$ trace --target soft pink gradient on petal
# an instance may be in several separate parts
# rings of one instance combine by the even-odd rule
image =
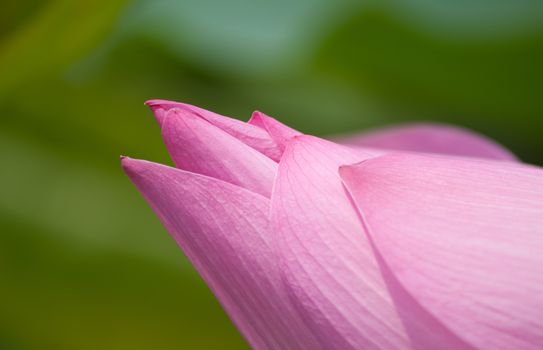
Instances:
[[[157,99],[147,101],[146,105],[150,107],[161,126],[167,111],[174,108],[186,110],[191,112],[206,120],[217,127],[221,129],[253,148],[272,159],[278,161],[281,155],[275,143],[267,132],[259,127],[251,124],[245,123],[239,120],[220,115],[192,105],[178,102]]]
[[[414,125],[374,132],[346,140],[348,147],[302,134],[258,111],[246,123],[183,103],[155,99],[145,103],[153,110],[177,169],[145,161],[122,159],[123,168],[217,297],[243,335],[254,349],[321,349],[442,350],[509,349],[532,350],[543,348],[543,270],[543,170],[514,164],[514,155],[489,139],[463,129],[439,125]],[[405,154],[383,155],[400,148]],[[444,157],[428,153],[440,153],[462,157]]]
[[[213,177],[246,188],[269,198],[277,168],[277,163],[229,134],[189,111],[175,108],[167,111],[164,116],[162,127],[162,135],[169,152],[177,168]]]
[[[273,118],[268,116],[261,112],[255,111],[252,115],[251,119],[247,122],[260,127],[267,131],[276,144],[281,154],[283,153],[287,143],[291,138],[295,136],[302,135],[302,133],[283,124]]]
[[[358,165],[342,167],[340,173],[354,200],[375,246],[396,278],[421,305],[455,333],[478,349],[515,350],[543,350],[543,169],[513,163],[469,160],[449,157],[406,154],[392,154],[364,161]]]
[[[278,239],[278,250],[282,257],[285,280],[296,306],[326,349],[410,349],[410,341],[389,295],[377,262],[354,209],[349,202],[336,169],[342,164],[372,157],[369,153],[353,150],[311,136],[296,136],[289,142],[280,163],[274,190],[272,194],[271,217],[273,230]]]
[[[268,212],[269,200],[262,196],[219,180],[146,161],[123,158],[122,163],[124,170],[146,199],[167,229],[206,282],[240,331],[254,349],[321,349],[292,308],[282,287],[276,258],[272,251],[272,238],[269,232]]]
[[[258,111],[254,111],[251,116],[247,123],[258,127],[264,130],[266,130],[266,126],[262,117],[260,116],[264,114],[263,113]]]
[[[485,158],[498,160],[515,161],[516,157],[511,152],[487,137],[465,129],[453,126],[434,124],[414,124],[408,125],[385,128],[356,135],[339,138],[335,141],[345,144],[385,149],[453,155],[469,157]]]

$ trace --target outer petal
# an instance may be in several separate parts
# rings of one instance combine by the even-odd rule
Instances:
[[[165,143],[177,167],[181,169],[214,177],[246,188],[269,198],[277,167],[277,163],[220,129],[189,111],[175,108],[166,112],[163,119],[162,132]]]
[[[341,164],[367,158],[372,155],[360,152],[309,136],[297,136],[289,143],[281,160],[272,198],[271,215],[273,229],[279,240],[279,251],[282,255],[286,284],[291,290],[296,306],[326,349],[406,349],[410,347],[409,339],[395,310],[370,245],[365,236],[355,211],[351,206],[341,184],[336,168]]]
[[[414,124],[383,129],[354,136],[348,137],[338,140],[340,143],[346,144],[387,149],[432,153],[512,161],[517,159],[510,151],[488,138],[468,130],[451,126],[435,124]]]
[[[340,169],[341,175],[357,205],[367,229],[388,266],[400,282],[421,305],[450,329],[478,349],[543,349],[543,169],[508,163],[490,162],[421,155],[387,155]]]
[[[257,194],[219,180],[149,162],[124,158],[122,162],[125,171],[158,215],[163,223],[217,297],[233,321],[254,349],[309,349],[320,348],[289,306],[288,300],[282,289],[276,259],[271,249],[271,237],[268,231],[268,210],[269,200]]]
[[[270,136],[276,144],[281,154],[284,152],[286,145],[289,140],[295,136],[302,135],[299,131],[293,129],[281,123],[275,119],[268,116],[261,112],[255,111],[252,115],[251,119],[247,122],[260,127],[267,131]]]
[[[162,125],[165,116],[167,111],[174,108],[186,110],[191,112],[206,120],[221,129],[253,148],[274,160],[280,159],[281,153],[277,148],[277,146],[266,131],[257,126],[253,125],[231,118],[220,115],[192,105],[177,102],[162,100],[150,100],[145,103],[152,109],[159,124]]]

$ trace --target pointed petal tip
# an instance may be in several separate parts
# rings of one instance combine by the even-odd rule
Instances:
[[[213,124],[202,118],[197,114],[192,111],[179,108],[173,108],[168,110],[164,113],[161,125],[162,129],[162,136],[171,154],[170,143],[173,141],[177,140],[181,134],[185,134],[188,132],[192,132],[198,134],[207,134],[210,129],[217,129]]]
[[[144,105],[150,108],[157,118],[158,119],[159,112],[164,112],[161,110],[166,110],[165,105],[172,102],[165,100],[155,99],[151,99],[153,100],[148,100],[144,102]]]
[[[164,122],[165,118],[169,112],[173,109],[180,110],[184,110],[180,107],[184,105],[177,102],[166,100],[158,99],[146,100],[144,104],[145,105],[150,108],[154,115],[157,121],[161,127]]]
[[[350,190],[350,184],[358,177],[357,171],[361,168],[362,164],[368,161],[368,159],[366,159],[356,163],[340,165],[338,168],[338,174],[345,189],[349,193],[349,197],[351,197]]]
[[[175,115],[194,119],[199,119],[204,120],[194,112],[190,110],[185,109],[176,107],[169,109],[164,114],[166,117],[171,115]]]
[[[254,119],[262,119],[262,112],[255,110],[257,111],[253,111],[253,112],[250,119],[248,120],[250,121]]]
[[[161,108],[161,106],[164,101],[156,99],[152,100],[148,100],[143,104],[150,108],[152,112],[160,127],[161,127],[165,117],[165,112],[163,108]]]
[[[364,159],[358,162],[350,164],[343,164],[338,167],[338,172],[341,179],[345,181],[351,179],[355,174],[358,171],[356,170],[361,168],[368,163],[373,161],[378,158],[387,158],[394,157],[398,155],[397,153],[388,153],[390,154],[381,155],[372,158]]]
[[[143,104],[151,108],[160,106],[161,105],[175,103],[175,102],[167,100],[159,99],[152,99],[145,101]]]
[[[121,165],[124,171],[127,172],[131,172],[132,169],[136,160],[131,158],[127,156],[121,155],[120,157]]]
[[[121,162],[121,166],[124,171],[128,176],[129,178],[134,179],[134,177],[139,176],[149,168],[152,163],[144,160],[136,159],[131,158],[126,156],[121,156],[120,158]]]
[[[121,164],[121,165],[124,169],[125,164],[131,160],[131,158],[127,156],[124,155],[120,155],[119,157]]]
[[[267,118],[276,120],[274,118],[270,117],[264,113],[260,111],[257,110],[252,112],[250,119],[246,123],[251,124],[265,128]]]
[[[280,150],[283,151],[287,143],[292,137],[303,134],[302,133],[282,123],[276,119],[265,114],[259,111],[254,111],[248,123],[249,124],[256,126],[266,131],[274,141]]]
[[[265,123],[263,120],[263,117],[261,112],[259,111],[254,111],[251,115],[250,119],[247,122],[247,124],[249,124],[257,126],[265,130],[266,130]]]
[[[353,168],[352,170],[352,165],[342,165],[338,167],[338,172],[341,178],[348,177],[351,175]]]

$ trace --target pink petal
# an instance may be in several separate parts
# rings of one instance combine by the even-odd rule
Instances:
[[[364,233],[356,213],[349,202],[337,172],[338,165],[372,157],[367,153],[357,151],[309,136],[297,136],[288,144],[281,160],[272,198],[271,211],[272,228],[278,239],[278,250],[282,257],[285,280],[297,308],[326,349],[410,349],[410,341],[388,293],[386,285],[371,247]]]
[[[285,148],[288,141],[295,136],[302,135],[299,131],[293,129],[281,123],[275,119],[268,116],[261,112],[255,111],[252,115],[251,119],[247,123],[258,126],[267,131],[272,139],[276,144],[281,154],[283,153]]]
[[[268,230],[268,218],[269,200],[257,194],[219,180],[145,161],[123,158],[122,163],[124,170],[146,199],[175,240],[209,286],[240,331],[254,349],[320,349],[292,308],[282,287],[276,258],[272,251],[272,239]]]
[[[259,152],[243,143],[229,134],[189,111],[175,108],[167,111],[163,118],[162,132],[164,140],[171,156],[178,168],[220,179],[243,187],[270,198],[273,181],[277,168],[277,163]]]
[[[253,125],[231,118],[220,115],[192,105],[172,101],[160,100],[152,100],[145,102],[152,110],[158,122],[162,125],[166,112],[171,109],[175,108],[189,111],[195,114],[228,133],[242,142],[253,148],[272,159],[277,161],[280,157],[281,153],[277,148],[277,146],[266,131],[257,126]]]
[[[365,161],[357,165],[340,168],[340,173],[358,208],[366,228],[393,274],[412,296],[427,310],[456,334],[478,349],[543,349],[543,169],[510,163],[447,158],[434,156],[392,154]]]
[[[264,116],[266,115],[261,112],[257,111],[254,111],[247,123],[258,127],[264,130],[266,130],[266,126],[262,117],[263,114]]]
[[[501,160],[513,161],[517,159],[510,151],[488,138],[484,136],[468,130],[452,126],[433,124],[415,124],[410,125],[386,128],[354,136],[344,138],[337,141],[346,144],[386,149],[443,154]]]

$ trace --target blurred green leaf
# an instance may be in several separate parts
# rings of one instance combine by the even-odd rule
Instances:
[[[235,331],[203,282],[193,273],[181,275],[179,266],[170,266],[137,256],[104,250],[91,250],[63,243],[41,227],[1,215],[0,220],[3,230],[0,240],[0,297],[3,301],[0,305],[0,326],[5,339],[0,338],[0,348],[25,349],[90,349],[206,349],[247,348],[242,339]]]
[[[69,0],[56,0],[48,3],[44,8],[37,12],[7,38],[3,40],[0,52],[0,98],[11,90],[17,87],[19,83],[45,76],[51,77],[56,75],[70,63],[93,48],[99,40],[104,37],[122,8],[125,0],[96,1],[86,0],[75,1]]]
[[[531,161],[542,161],[538,149],[541,141],[539,131],[543,126],[542,80],[543,72],[540,68],[543,57],[543,30],[521,35],[490,38],[453,37],[442,36],[410,26],[405,21],[378,9],[366,9],[356,14],[330,35],[321,48],[316,63],[316,69],[323,74],[339,77],[359,90],[361,94],[370,95],[381,102],[397,120],[430,119],[455,123],[483,131],[510,146]]]

